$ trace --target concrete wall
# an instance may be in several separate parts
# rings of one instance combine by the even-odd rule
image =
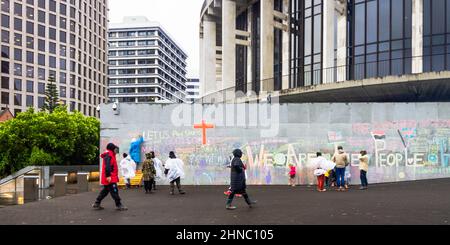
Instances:
[[[102,105],[101,110],[101,148],[105,149],[107,142],[113,142],[119,145],[122,152],[127,152],[132,138],[142,134],[145,138],[142,154],[154,149],[164,162],[170,151],[174,150],[185,163],[187,175],[183,183],[199,185],[224,184],[229,183],[229,170],[226,166],[228,157],[233,149],[240,148],[245,152],[244,160],[248,165],[248,183],[262,185],[287,184],[288,163],[296,164],[300,173],[297,180],[301,184],[311,184],[316,182],[309,161],[317,151],[322,151],[328,159],[334,153],[337,146],[342,145],[351,157],[351,184],[359,184],[358,154],[363,149],[369,151],[370,158],[369,183],[378,183],[450,177],[450,103],[396,104],[308,104],[240,105],[156,105],[120,104],[118,116],[113,112],[112,105]],[[215,124],[216,128],[207,130],[207,145],[202,145],[202,131],[194,128],[194,124],[201,123],[203,118],[208,123]],[[385,139],[374,139],[373,134],[385,135]]]

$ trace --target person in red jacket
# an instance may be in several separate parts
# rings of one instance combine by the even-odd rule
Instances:
[[[120,197],[118,192],[118,188],[117,184],[119,181],[118,171],[118,167],[115,155],[119,153],[119,148],[112,143],[107,144],[107,150],[100,156],[103,160],[101,176],[100,181],[103,188],[96,200],[96,201],[93,205],[93,209],[100,210],[105,209],[101,205],[102,200],[110,193],[116,204],[116,209],[120,211],[124,211],[128,209],[122,205]]]

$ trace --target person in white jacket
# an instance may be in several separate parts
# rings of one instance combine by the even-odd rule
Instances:
[[[130,183],[132,178],[136,177],[135,176],[136,170],[136,164],[127,153],[123,153],[123,158],[120,163],[119,165],[120,171],[121,176],[125,178],[126,182],[126,187],[129,189],[131,187]]]
[[[184,164],[182,160],[177,158],[174,152],[172,150],[169,155],[169,159],[166,161],[165,166],[165,174],[168,179],[170,183],[170,194],[174,196],[175,183],[180,194],[185,194],[185,193],[181,188],[181,178],[184,178],[185,173],[184,172],[183,168]]]
[[[161,181],[163,178],[163,172],[164,167],[160,159],[157,158],[155,153],[156,152],[152,151],[150,153],[152,157],[154,164],[154,166],[156,170],[156,175],[154,179],[153,185],[153,189],[156,190],[156,181]]]

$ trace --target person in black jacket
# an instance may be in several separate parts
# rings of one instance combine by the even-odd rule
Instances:
[[[237,149],[232,152],[234,157],[231,163],[231,193],[228,198],[226,205],[226,209],[231,210],[237,209],[235,206],[231,206],[233,199],[236,194],[242,194],[247,204],[252,207],[256,202],[250,200],[248,195],[246,192],[246,184],[245,167],[241,159],[243,154],[240,149]]]

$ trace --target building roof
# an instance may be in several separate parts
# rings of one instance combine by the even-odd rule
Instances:
[[[5,110],[0,111],[0,122],[3,122],[11,119],[15,117],[14,116],[9,109],[10,108],[6,108]]]
[[[109,31],[125,30],[130,29],[140,29],[153,28],[157,28],[163,31],[166,36],[171,39],[171,40],[180,50],[186,57],[188,57],[187,53],[184,50],[180,44],[170,34],[159,22],[155,21],[150,21],[147,17],[143,16],[125,16],[122,22],[120,23],[109,23]]]

